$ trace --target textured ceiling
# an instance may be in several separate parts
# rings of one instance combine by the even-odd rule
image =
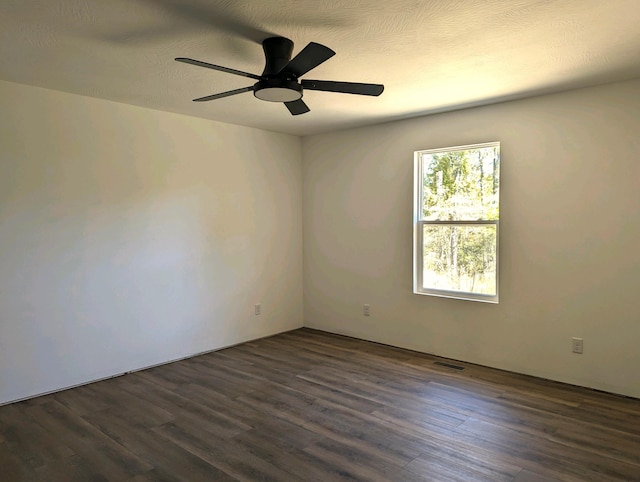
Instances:
[[[636,77],[640,77],[640,0],[161,0],[1,0],[0,5],[0,79],[215,120],[302,135],[379,122]],[[302,78],[382,83],[386,90],[379,98],[312,91],[303,95],[312,112],[293,118],[283,105],[260,101],[248,93],[204,103],[192,103],[193,98],[251,85],[250,79],[175,62],[174,57],[184,56],[259,74],[265,65],[260,40],[275,35],[288,37],[295,42],[294,55],[310,41],[325,44],[338,54]]]

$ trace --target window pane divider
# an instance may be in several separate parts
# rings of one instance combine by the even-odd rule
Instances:
[[[436,225],[497,225],[499,221],[497,220],[443,220],[420,220],[419,222],[423,224]]]

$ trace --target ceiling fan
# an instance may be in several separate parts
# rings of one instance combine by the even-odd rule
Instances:
[[[310,110],[302,99],[304,89],[361,95],[378,96],[383,92],[385,86],[378,84],[329,81],[317,80],[300,80],[299,78],[311,70],[335,55],[334,51],[327,47],[314,42],[310,43],[292,59],[293,41],[283,37],[270,37],[262,41],[266,62],[263,73],[258,75],[208,63],[193,59],[180,57],[174,60],[181,62],[250,78],[257,80],[254,85],[194,99],[195,103],[213,100],[247,92],[253,91],[255,97],[262,100],[273,102],[283,102],[292,115],[304,114]]]

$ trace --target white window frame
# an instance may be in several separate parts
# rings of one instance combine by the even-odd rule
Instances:
[[[426,154],[439,153],[462,150],[468,150],[489,147],[500,147],[500,141],[492,142],[443,148],[414,151],[414,221],[413,278],[413,290],[414,294],[433,296],[491,303],[499,303],[499,220],[476,220],[442,221],[431,220],[427,221],[422,219],[423,193],[423,167],[422,156]],[[470,226],[495,225],[496,229],[496,294],[492,295],[459,291],[428,288],[423,288],[423,276],[424,246],[423,241],[424,225],[451,225]]]

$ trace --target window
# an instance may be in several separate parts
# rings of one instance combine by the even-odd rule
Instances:
[[[414,293],[498,303],[498,267],[500,142],[482,144],[420,151],[415,152],[414,273]]]

